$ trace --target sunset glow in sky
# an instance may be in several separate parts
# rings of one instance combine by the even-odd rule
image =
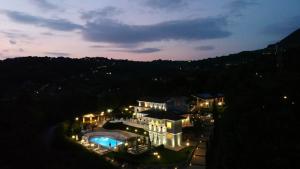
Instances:
[[[169,59],[174,60],[194,60],[230,54],[245,50],[252,50],[266,47],[266,45],[276,42],[290,33],[300,27],[300,0],[294,0],[164,0],[34,0],[0,0],[0,59],[22,56],[61,56],[78,58],[83,57],[105,57],[118,59],[141,60]]]

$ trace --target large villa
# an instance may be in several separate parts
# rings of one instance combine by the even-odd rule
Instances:
[[[188,106],[186,102],[186,97],[176,97],[178,98],[172,97],[174,98],[144,98],[138,100],[138,106],[134,106],[134,111],[133,118],[136,119],[136,123],[141,125],[144,129],[148,131],[150,140],[153,145],[163,145],[168,148],[175,149],[182,146],[182,127],[191,126],[190,116],[188,112]]]
[[[183,128],[193,126],[191,119],[192,111],[213,107],[214,103],[218,106],[224,105],[224,96],[221,94],[214,95],[204,93],[192,96],[196,98],[193,104],[189,103],[187,97],[175,97],[153,98],[154,97],[141,98],[137,100],[137,105],[133,106],[130,106],[132,110],[132,117],[125,119],[104,120],[104,122],[113,123],[111,124],[120,123],[127,126],[125,130],[118,130],[92,131],[88,132],[83,136],[85,144],[94,143],[107,149],[111,148],[115,148],[122,145],[126,146],[131,145],[128,141],[134,138],[144,138],[144,143],[151,143],[151,146],[155,146],[164,145],[165,148],[177,151],[187,146],[187,140],[183,140]],[[98,120],[104,116],[104,111],[99,114],[89,114],[82,117],[82,123],[92,123],[99,127],[103,124]],[[143,130],[144,132],[141,136],[137,132],[138,129]],[[135,128],[135,132],[128,131],[130,127]],[[108,143],[104,140],[113,141],[113,143]],[[97,141],[102,140],[99,142],[94,142]]]

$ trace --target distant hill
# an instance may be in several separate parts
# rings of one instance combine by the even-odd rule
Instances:
[[[289,35],[278,43],[281,46],[300,46],[300,28],[298,29]]]
[[[278,47],[291,48],[300,47],[300,28],[298,29],[277,43],[270,45],[269,44],[268,48],[276,47],[274,46],[278,45]]]

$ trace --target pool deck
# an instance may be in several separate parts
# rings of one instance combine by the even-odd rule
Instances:
[[[88,139],[89,137],[96,136],[105,136],[117,139],[121,141],[125,141],[131,138],[139,137],[140,135],[133,133],[128,132],[121,130],[108,130],[101,128],[99,128],[93,131],[87,132],[87,133],[83,135]]]

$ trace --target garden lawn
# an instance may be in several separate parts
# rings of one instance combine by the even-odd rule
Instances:
[[[162,165],[177,164],[185,162],[188,158],[192,151],[193,151],[194,147],[191,146],[183,149],[179,151],[175,151],[167,149],[162,146],[154,148],[150,151],[137,155],[130,154],[126,152],[111,152],[106,155],[107,156],[121,162],[127,162],[134,165]],[[154,152],[159,152],[157,153],[161,156],[158,160],[157,156],[153,155]]]

